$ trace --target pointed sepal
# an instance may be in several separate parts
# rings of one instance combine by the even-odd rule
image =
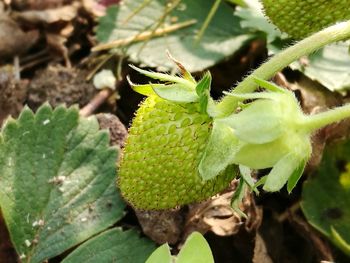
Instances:
[[[295,172],[300,170],[300,165],[301,161],[300,157],[292,153],[289,153],[283,157],[277,162],[268,175],[265,183],[263,187],[264,190],[270,192],[274,192],[278,191],[286,184],[289,179]]]
[[[141,69],[133,65],[129,65],[131,68],[137,71],[143,75],[144,75],[153,79],[161,80],[161,81],[174,83],[181,84],[185,85],[189,87],[195,87],[195,84],[192,82],[183,78],[163,73],[154,72]]]
[[[214,121],[212,131],[208,142],[201,160],[198,169],[199,169],[199,173],[203,180],[208,180],[212,179],[226,169],[226,167],[232,164],[233,159],[236,148],[237,138],[235,137],[231,128],[223,123],[219,121]]]
[[[181,103],[186,103],[195,102],[199,100],[199,98],[195,91],[192,89],[190,89],[184,85],[180,84],[160,85],[158,85],[150,84],[155,94],[156,94],[160,97],[169,101],[171,101]]]

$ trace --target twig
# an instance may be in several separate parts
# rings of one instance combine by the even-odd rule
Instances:
[[[256,77],[267,80],[274,76],[279,71],[286,67],[291,63],[303,56],[308,55],[328,44],[350,38],[350,21],[345,22],[341,22],[326,28],[304,39],[294,45],[287,48],[274,56],[255,70],[236,86],[238,87],[230,91],[233,93],[248,93],[253,91],[259,86],[255,81]],[[220,110],[219,116],[226,116],[237,110],[237,98],[233,96],[225,96],[218,104],[219,112]]]
[[[106,88],[102,90],[97,94],[96,94],[90,102],[81,109],[79,113],[81,117],[82,116],[85,117],[89,116],[109,98],[115,91],[111,90],[113,89]]]
[[[87,75],[86,79],[87,81],[91,80],[91,79],[102,66],[110,59],[114,56],[116,55],[113,53],[111,53],[109,54],[103,58],[102,57],[102,61],[100,61],[94,69]]]
[[[131,13],[122,23],[122,25],[124,25],[130,21],[133,17],[143,10],[146,6],[152,2],[152,0],[143,0],[145,1]]]
[[[202,38],[204,33],[208,27],[214,16],[216,12],[219,7],[222,0],[216,0],[209,12],[209,13],[202,26],[200,30],[196,36],[196,43],[199,43]]]
[[[49,52],[48,54],[48,49],[46,48],[44,49],[39,51],[33,54],[29,54],[24,57],[21,58],[21,62],[22,64],[29,63],[34,60],[38,59],[40,57],[44,56],[48,56]]]
[[[279,222],[283,222],[288,219],[291,215],[296,214],[294,213],[300,209],[300,202],[297,202],[292,205],[285,211],[277,217],[277,221]]]
[[[157,20],[155,26],[151,31],[150,37],[149,35],[146,40],[145,38],[144,41],[138,52],[137,56],[139,56],[141,52],[151,38],[155,36],[155,32],[161,27],[165,20],[172,11],[178,6],[181,1],[182,0],[172,0],[170,3],[165,6],[164,11],[160,18],[158,19]]]
[[[94,52],[101,51],[119,47],[127,45],[134,42],[137,42],[145,40],[152,36],[156,37],[161,36],[165,34],[173,32],[178,30],[192,25],[198,22],[194,19],[183,22],[171,25],[167,27],[161,28],[159,28],[153,31],[146,31],[134,36],[123,39],[119,39],[108,43],[98,45],[91,50]]]
[[[27,64],[22,65],[20,70],[23,71],[38,65],[42,63],[44,63],[50,61],[52,58],[52,56],[48,55],[46,56],[40,58],[40,57],[30,62],[25,63]]]
[[[310,240],[313,246],[316,249],[319,259],[325,260],[323,261],[327,262],[334,262],[334,258],[330,247],[327,242],[321,237],[319,233],[312,228],[307,222],[300,217],[295,214],[293,214],[288,218],[291,223],[291,224],[297,231],[299,233],[307,240]]]
[[[20,57],[16,56],[14,58],[14,77],[16,81],[20,81],[21,77],[20,72],[20,63],[19,58]]]

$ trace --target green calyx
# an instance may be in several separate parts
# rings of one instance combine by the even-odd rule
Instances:
[[[293,0],[281,0],[277,1],[273,0],[261,0],[264,6],[265,13],[274,24],[282,31],[288,33],[292,38],[300,39],[320,30],[328,26],[344,20],[348,20],[350,18],[350,14],[348,10],[350,4],[349,0]]]
[[[313,131],[309,126],[304,125],[306,121],[309,117],[304,115],[293,93],[268,82],[256,79],[257,83],[267,90],[263,92],[247,94],[227,94],[230,96],[235,96],[242,101],[241,107],[241,111],[233,114],[227,117],[215,120],[232,128],[232,132],[237,139],[231,158],[231,162],[254,169],[258,169],[273,168],[268,176],[264,179],[265,181],[263,189],[267,191],[279,191],[288,181],[288,189],[290,192],[296,184],[302,173],[305,165],[310,156],[312,151],[310,138]],[[254,102],[242,103],[245,101],[254,99]]]
[[[223,118],[216,118],[214,121],[214,127],[219,124],[221,125],[221,130],[231,134],[231,144],[227,151],[223,155],[231,157],[226,159],[225,164],[233,164],[241,165],[254,169],[259,169],[272,168],[270,173],[256,184],[263,184],[264,191],[279,191],[286,183],[289,193],[295,187],[303,172],[304,168],[312,153],[311,140],[312,134],[317,130],[331,123],[350,117],[350,105],[347,105],[314,115],[305,115],[302,111],[297,100],[292,92],[281,88],[273,84],[263,80],[255,78],[256,83],[266,91],[243,94],[233,92],[226,95],[234,97],[240,101],[240,111]],[[200,165],[200,169],[206,178],[212,178],[215,174],[208,174],[209,168],[204,169],[206,163],[214,159],[217,154],[214,147],[210,148],[208,146]],[[210,166],[218,165],[223,168],[225,167],[222,160],[219,164],[219,160]],[[220,137],[216,137],[215,140],[220,142]],[[213,145],[213,142],[209,141],[207,145]]]
[[[236,175],[236,166],[232,165],[227,166],[219,175],[211,180],[203,180],[197,170],[212,129],[212,119],[208,114],[212,102],[209,96],[210,80],[210,74],[206,74],[197,84],[188,72],[183,72],[184,78],[175,77],[164,74],[148,72],[135,68],[142,73],[167,82],[167,84],[156,84],[136,85],[131,83],[133,88],[148,97],[141,105],[137,112],[130,129],[120,166],[118,185],[125,199],[133,206],[139,209],[165,209],[204,200],[225,189]]]

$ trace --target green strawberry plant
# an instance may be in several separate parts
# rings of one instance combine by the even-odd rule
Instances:
[[[99,126],[95,117],[81,118],[76,107],[67,108],[60,106],[53,110],[49,105],[45,104],[34,114],[29,108],[25,108],[17,120],[10,118],[3,125],[0,136],[0,201],[1,211],[10,234],[11,240],[17,252],[19,260],[23,262],[39,263],[59,255],[83,243],[66,258],[63,262],[82,262],[84,257],[77,257],[81,250],[86,257],[90,253],[99,257],[99,262],[110,262],[113,258],[117,260],[127,257],[123,262],[144,262],[155,247],[154,243],[145,238],[140,238],[136,231],[123,231],[119,228],[108,229],[123,217],[125,205],[115,186],[117,148],[109,146],[109,137],[107,131],[99,131]],[[101,250],[101,245],[108,248],[109,253],[99,254]],[[135,250],[135,254],[129,255],[131,249]],[[97,241],[105,240],[105,244]]]
[[[156,84],[136,85],[131,83],[134,89],[149,97],[141,106],[134,120],[120,168],[119,186],[125,198],[138,208],[147,209],[160,209],[169,208],[195,201],[203,200],[224,188],[236,174],[231,168],[233,164],[246,166],[255,169],[273,168],[264,180],[264,191],[279,191],[288,181],[288,192],[294,188],[304,169],[305,164],[311,156],[311,136],[313,132],[333,122],[337,122],[350,116],[350,105],[314,115],[303,114],[298,102],[292,92],[260,79],[255,79],[256,83],[267,91],[256,93],[227,93],[227,95],[241,102],[239,112],[219,117],[219,108],[209,96],[210,74],[208,73],[197,83],[185,71],[184,79],[159,73],[147,72],[136,69],[150,77],[174,83],[170,84]],[[254,102],[242,103],[253,98]],[[164,188],[163,192],[159,186],[160,182]],[[254,158],[255,154],[261,157],[258,159]],[[226,175],[231,172],[231,177]]]
[[[171,255],[169,245],[165,244],[156,249],[147,260],[146,263],[192,263],[190,262],[214,263],[214,259],[209,246],[205,239],[201,234],[197,232],[193,232],[187,239],[181,249],[179,253],[176,257]]]
[[[314,115],[304,115],[293,93],[264,80],[272,77],[277,71],[282,69],[298,58],[313,52],[324,45],[350,37],[350,22],[343,22],[322,30],[279,53],[248,76],[241,83],[218,102],[214,101],[210,96],[211,75],[207,73],[197,82],[181,63],[175,61],[182,73],[182,77],[147,71],[134,67],[138,72],[164,83],[134,84],[130,82],[134,90],[148,97],[140,107],[130,130],[130,134],[120,166],[120,176],[117,182],[125,199],[133,206],[139,209],[163,209],[203,200],[225,188],[233,177],[237,176],[237,167],[256,169],[272,168],[270,173],[255,184],[249,176],[242,176],[241,183],[248,185],[252,190],[261,185],[265,191],[276,192],[286,185],[288,192],[292,191],[303,173],[305,166],[312,154],[311,137],[318,129],[350,117],[350,106],[347,105]],[[199,123],[195,121],[200,115],[203,120]],[[264,92],[254,92],[259,86]]]
[[[348,58],[348,51],[349,41],[345,41],[330,44],[318,50],[299,60],[294,61],[290,66],[291,69],[299,71],[304,75],[320,83],[325,87],[332,91],[346,91],[350,85],[350,78],[348,73],[350,66],[350,62]],[[240,24],[246,31],[256,35],[257,38],[264,39],[270,55],[278,53],[285,47],[294,43],[293,35],[287,34],[285,30],[281,32],[275,25],[270,22],[273,18],[270,19],[266,17],[263,3],[264,1],[266,10],[272,7],[266,4],[267,1],[249,0],[247,8],[237,7],[235,10],[235,15],[241,18]],[[289,5],[280,6],[276,0],[273,5],[278,6],[278,10],[282,12],[284,8],[289,9],[290,5],[299,6],[298,10],[301,9],[303,10],[310,9],[309,2],[301,1],[288,1]],[[290,25],[294,25],[294,21],[298,22],[304,19],[305,13],[299,17],[299,12],[289,12],[294,16],[283,16],[283,20]],[[347,9],[344,5],[349,5],[349,0],[344,1],[326,1],[328,5],[333,5],[332,10],[339,8]],[[314,20],[322,21],[323,16],[314,16],[312,19],[309,15],[308,25],[318,25],[310,22]],[[334,10],[330,15],[334,18],[333,22],[337,21],[341,21],[341,17],[334,17]],[[305,32],[307,35],[318,30],[309,27],[310,32]],[[313,7],[311,11],[321,13],[317,8]],[[296,27],[298,31],[301,27]],[[322,9],[322,5],[318,5]],[[278,20],[276,24],[278,27]],[[305,30],[303,26],[301,29]]]
[[[58,107],[53,109],[45,103],[35,114],[26,107],[17,120],[10,118],[3,125],[0,135],[0,208],[20,262],[41,262],[68,253],[62,262],[195,262],[214,262],[208,245],[199,233],[190,235],[177,257],[171,256],[168,244],[161,246],[151,254],[155,247],[154,243],[146,238],[140,238],[136,231],[114,227],[123,216],[125,204],[121,196],[136,209],[168,209],[204,200],[224,190],[234,178],[241,177],[232,205],[235,210],[245,188],[258,192],[258,186],[269,193],[279,191],[286,186],[289,193],[296,186],[312,153],[311,137],[318,129],[350,117],[350,104],[312,115],[304,114],[294,93],[267,81],[278,72],[294,61],[327,45],[350,38],[350,22],[333,23],[350,18],[347,11],[348,1],[329,1],[322,5],[317,1],[289,1],[287,12],[283,7],[287,1],[262,1],[266,14],[279,28],[295,38],[306,38],[278,53],[249,75],[231,91],[217,102],[210,95],[212,78],[209,70],[197,81],[190,72],[208,67],[237,50],[251,35],[243,33],[238,17],[231,14],[219,0],[203,4],[207,17],[198,11],[199,1],[171,1],[166,12],[174,11],[182,23],[194,17],[202,22],[168,37],[173,40],[173,48],[190,63],[190,71],[173,58],[182,76],[148,71],[132,66],[135,71],[158,81],[146,84],[130,84],[134,90],[147,97],[140,106],[133,121],[118,170],[116,164],[118,149],[109,146],[109,137],[105,131],[100,131],[96,119],[79,117],[77,108]],[[313,199],[312,190],[324,187],[322,183],[312,181],[305,186],[303,209],[310,221],[344,251],[349,254],[348,226],[344,220],[323,224],[322,212]],[[140,6],[127,0],[124,6],[111,7],[99,25],[107,27],[98,33],[99,40],[107,42],[119,34],[129,34],[122,24],[139,14],[122,12],[116,21],[119,28],[114,31],[114,21],[109,17],[128,9],[129,5]],[[156,65],[164,60],[152,60],[149,52],[157,52],[164,43],[163,35],[161,40],[153,37],[141,58],[134,56],[136,50],[142,49],[142,43],[130,43],[130,49],[118,49],[131,57],[131,61]],[[144,22],[150,6],[160,15],[167,1],[147,1],[139,11]],[[270,168],[269,173],[256,182],[250,176],[249,170]],[[231,27],[222,38],[224,44],[213,44],[219,26]],[[148,24],[139,23],[135,28],[156,30],[157,20],[150,19]],[[345,187],[342,200],[348,198],[348,176],[340,175],[340,185]],[[327,17],[317,15],[332,7],[336,11]],[[178,8],[181,3],[193,8],[187,13]],[[200,30],[196,40],[204,41],[195,47],[193,35]],[[213,59],[202,58],[209,48],[213,55]],[[296,14],[302,14],[304,20],[294,23]],[[229,1],[244,6],[243,1]],[[216,11],[222,15],[214,20]],[[340,189],[339,184],[335,184],[332,189]],[[167,61],[164,68],[171,68]],[[312,217],[317,212],[320,217]]]

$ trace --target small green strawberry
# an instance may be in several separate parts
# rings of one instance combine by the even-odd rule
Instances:
[[[273,23],[282,31],[288,33],[292,38],[300,39],[309,35],[337,22],[350,19],[350,14],[349,10],[350,4],[350,0],[273,0],[261,0],[264,6],[265,13]]]
[[[197,84],[189,73],[183,69],[184,78],[175,77],[158,73],[151,73],[135,68],[143,74],[172,83],[168,85],[162,84],[132,85],[135,90],[148,96],[138,110],[131,126],[120,165],[118,184],[125,199],[133,206],[139,209],[166,209],[206,199],[225,189],[236,175],[236,169],[234,165],[229,166],[214,179],[205,181],[199,176],[198,168],[212,128],[212,119],[207,113],[208,106],[211,102],[208,98],[208,92],[205,87],[210,87],[210,75],[207,75]]]

